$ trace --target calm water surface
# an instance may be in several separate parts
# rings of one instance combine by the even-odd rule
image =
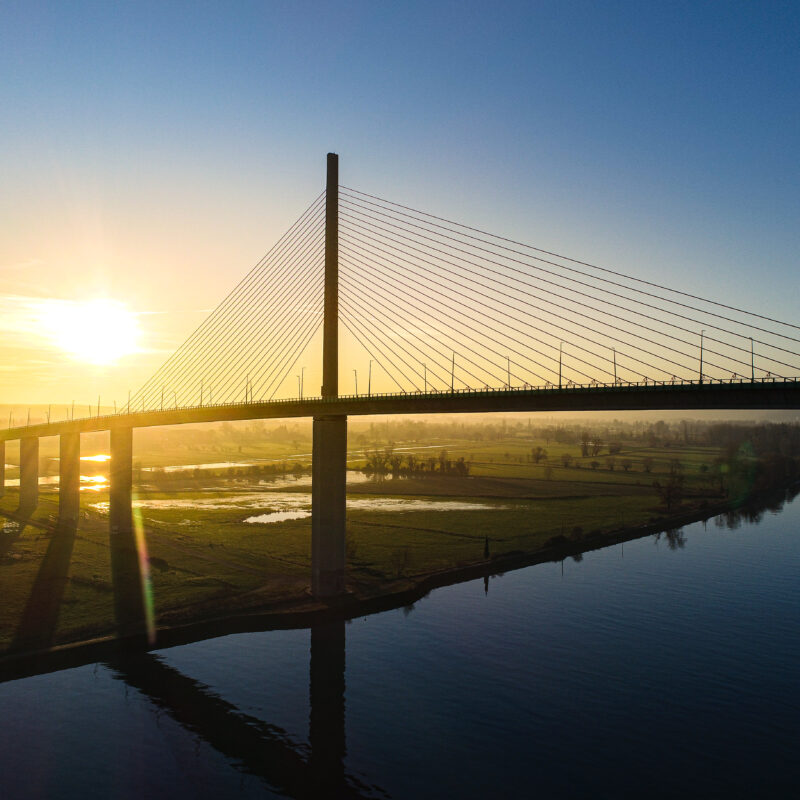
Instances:
[[[680,535],[650,537],[584,554],[582,559],[535,566],[489,579],[487,595],[483,579],[438,590],[412,607],[313,630],[240,634],[170,649],[115,665],[96,665],[0,684],[0,796],[6,799],[36,797],[196,797],[347,796],[408,798],[583,797],[796,797],[800,735],[800,500],[731,529],[710,523],[687,526]]]

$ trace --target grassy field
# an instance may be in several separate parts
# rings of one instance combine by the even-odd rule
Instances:
[[[432,447],[399,442],[396,448],[433,458],[446,447],[449,459],[463,457],[472,463],[469,477],[443,475],[354,483],[348,489],[348,585],[357,592],[376,593],[387,583],[482,561],[487,540],[492,556],[537,551],[555,536],[577,541],[586,535],[640,524],[662,517],[666,511],[652,483],[667,478],[672,460],[680,460],[685,478],[683,508],[718,500],[712,466],[718,454],[714,449],[690,446],[663,448],[623,448],[616,455],[581,456],[578,446],[511,437],[497,441],[446,441]],[[310,505],[308,480],[274,486],[248,476],[212,481],[210,472],[200,477],[187,476],[167,492],[156,490],[144,472],[137,494],[147,547],[154,612],[158,624],[168,624],[213,610],[296,601],[306,596],[310,571],[310,519],[306,517],[265,524],[245,522],[248,517],[290,507],[303,510]],[[70,641],[113,631],[114,619],[106,497],[105,492],[82,492],[82,516],[75,535],[56,529],[57,493],[43,489],[40,505],[24,526],[0,517],[0,650]],[[302,441],[251,445],[225,452],[215,448],[168,448],[135,456],[146,466],[249,461],[272,463],[285,459],[308,461]],[[18,492],[11,487],[0,501],[0,513],[14,513]],[[363,449],[354,448],[348,460],[351,469],[364,465]],[[547,449],[547,462],[533,463],[530,456],[535,446]]]

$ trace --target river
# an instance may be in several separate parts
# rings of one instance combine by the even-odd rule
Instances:
[[[168,649],[111,664],[96,664],[0,684],[0,797],[111,797],[122,798],[333,796],[414,798],[735,797],[793,796],[800,776],[796,751],[800,736],[800,499],[749,521],[731,517],[596,550],[565,562],[543,564],[436,590],[413,606],[314,629],[237,634]]]

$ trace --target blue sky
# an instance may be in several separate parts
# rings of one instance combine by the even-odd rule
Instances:
[[[89,290],[124,299],[134,308],[175,315],[164,329],[165,345],[189,331],[193,312],[213,306],[323,187],[325,152],[339,152],[343,183],[540,246],[789,319],[796,319],[795,279],[800,236],[800,5],[776,2],[499,2],[372,2],[152,3],[3,3],[0,15],[0,295],[42,294],[63,297]]]

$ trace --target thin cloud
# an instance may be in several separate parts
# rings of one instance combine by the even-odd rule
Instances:
[[[37,258],[32,258],[22,261],[0,265],[0,271],[14,271],[23,270],[44,265],[44,260]]]
[[[190,309],[164,310],[137,311],[135,313],[142,316],[153,315],[163,315],[186,314],[204,313],[205,314],[210,313],[215,309],[211,308],[204,309]]]

